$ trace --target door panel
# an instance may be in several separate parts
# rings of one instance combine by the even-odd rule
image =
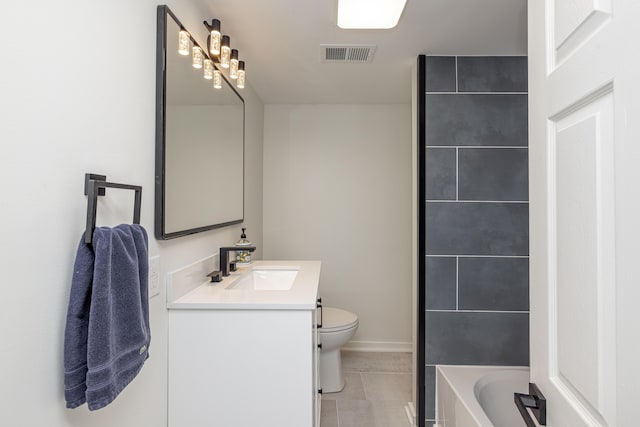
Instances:
[[[548,400],[548,426],[632,426],[637,424],[629,403],[637,400],[638,394],[628,395],[633,379],[638,379],[638,338],[630,339],[629,319],[639,319],[628,298],[639,294],[637,282],[628,272],[639,270],[640,250],[628,243],[638,239],[640,211],[636,186],[640,179],[640,142],[629,137],[638,134],[640,111],[637,80],[640,61],[637,54],[628,55],[624,46],[637,43],[639,34],[640,2],[633,0],[529,0],[530,218],[531,292],[531,377]],[[628,350],[636,351],[634,365]]]
[[[550,338],[555,345],[551,346],[549,376],[556,385],[595,419],[599,419],[613,425],[615,413],[615,381],[609,380],[615,377],[615,325],[610,314],[615,312],[615,300],[610,296],[615,294],[614,260],[613,175],[613,94],[607,93],[565,116],[551,121],[553,130],[550,140],[550,162],[553,167],[550,182],[550,193],[556,192],[549,204],[552,230],[556,242],[550,241],[549,260],[554,267],[548,280],[550,301],[555,308],[555,314],[549,323]]]
[[[611,0],[556,0],[551,2],[553,3],[555,12],[553,30],[552,34],[555,48],[556,63],[567,57],[591,36],[595,33],[600,26],[610,17],[611,11]]]

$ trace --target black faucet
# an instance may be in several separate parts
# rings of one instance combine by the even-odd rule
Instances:
[[[221,247],[219,251],[220,269],[223,277],[229,276],[229,263],[228,252],[239,251],[243,251],[252,252],[256,250],[256,246],[230,246],[228,247]]]

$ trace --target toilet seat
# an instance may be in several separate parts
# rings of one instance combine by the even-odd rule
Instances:
[[[353,328],[358,325],[358,316],[348,311],[332,307],[322,307],[322,326],[319,331],[323,333],[337,332]]]

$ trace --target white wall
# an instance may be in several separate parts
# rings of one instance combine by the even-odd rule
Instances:
[[[265,105],[264,151],[264,255],[266,259],[318,259],[323,261],[320,288],[325,305],[340,307],[358,313],[360,325],[354,341],[364,345],[372,343],[404,343],[410,349],[412,304],[411,297],[411,228],[412,222],[411,105]]]
[[[0,29],[3,46],[0,109],[0,168],[3,203],[0,212],[0,270],[2,274],[2,309],[0,315],[2,350],[0,354],[0,424],[15,426],[143,426],[156,427],[166,425],[167,321],[164,290],[150,301],[151,337],[150,357],[139,376],[107,408],[91,413],[84,407],[66,410],[63,395],[63,332],[75,251],[84,226],[86,207],[83,185],[84,172],[105,173],[110,181],[143,185],[142,225],[150,232],[150,255],[161,255],[161,275],[217,251],[218,246],[238,240],[240,225],[161,243],[152,238],[154,171],[156,2],[148,0],[106,2],[62,0],[5,1],[4,5],[5,21]],[[250,240],[262,247],[262,152],[263,106],[255,94],[249,89],[243,92],[247,108],[245,222]],[[198,0],[169,1],[168,5],[201,42],[205,36],[202,21],[217,15]],[[113,194],[109,201],[101,201],[99,225],[112,225],[130,221],[130,196],[126,202]]]

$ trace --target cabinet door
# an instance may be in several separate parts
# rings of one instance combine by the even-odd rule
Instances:
[[[313,426],[316,420],[313,375],[315,357],[312,348],[314,319],[313,310],[171,310],[169,314],[168,377],[168,426],[173,427],[192,427],[209,426],[242,427],[250,426],[305,427]]]

